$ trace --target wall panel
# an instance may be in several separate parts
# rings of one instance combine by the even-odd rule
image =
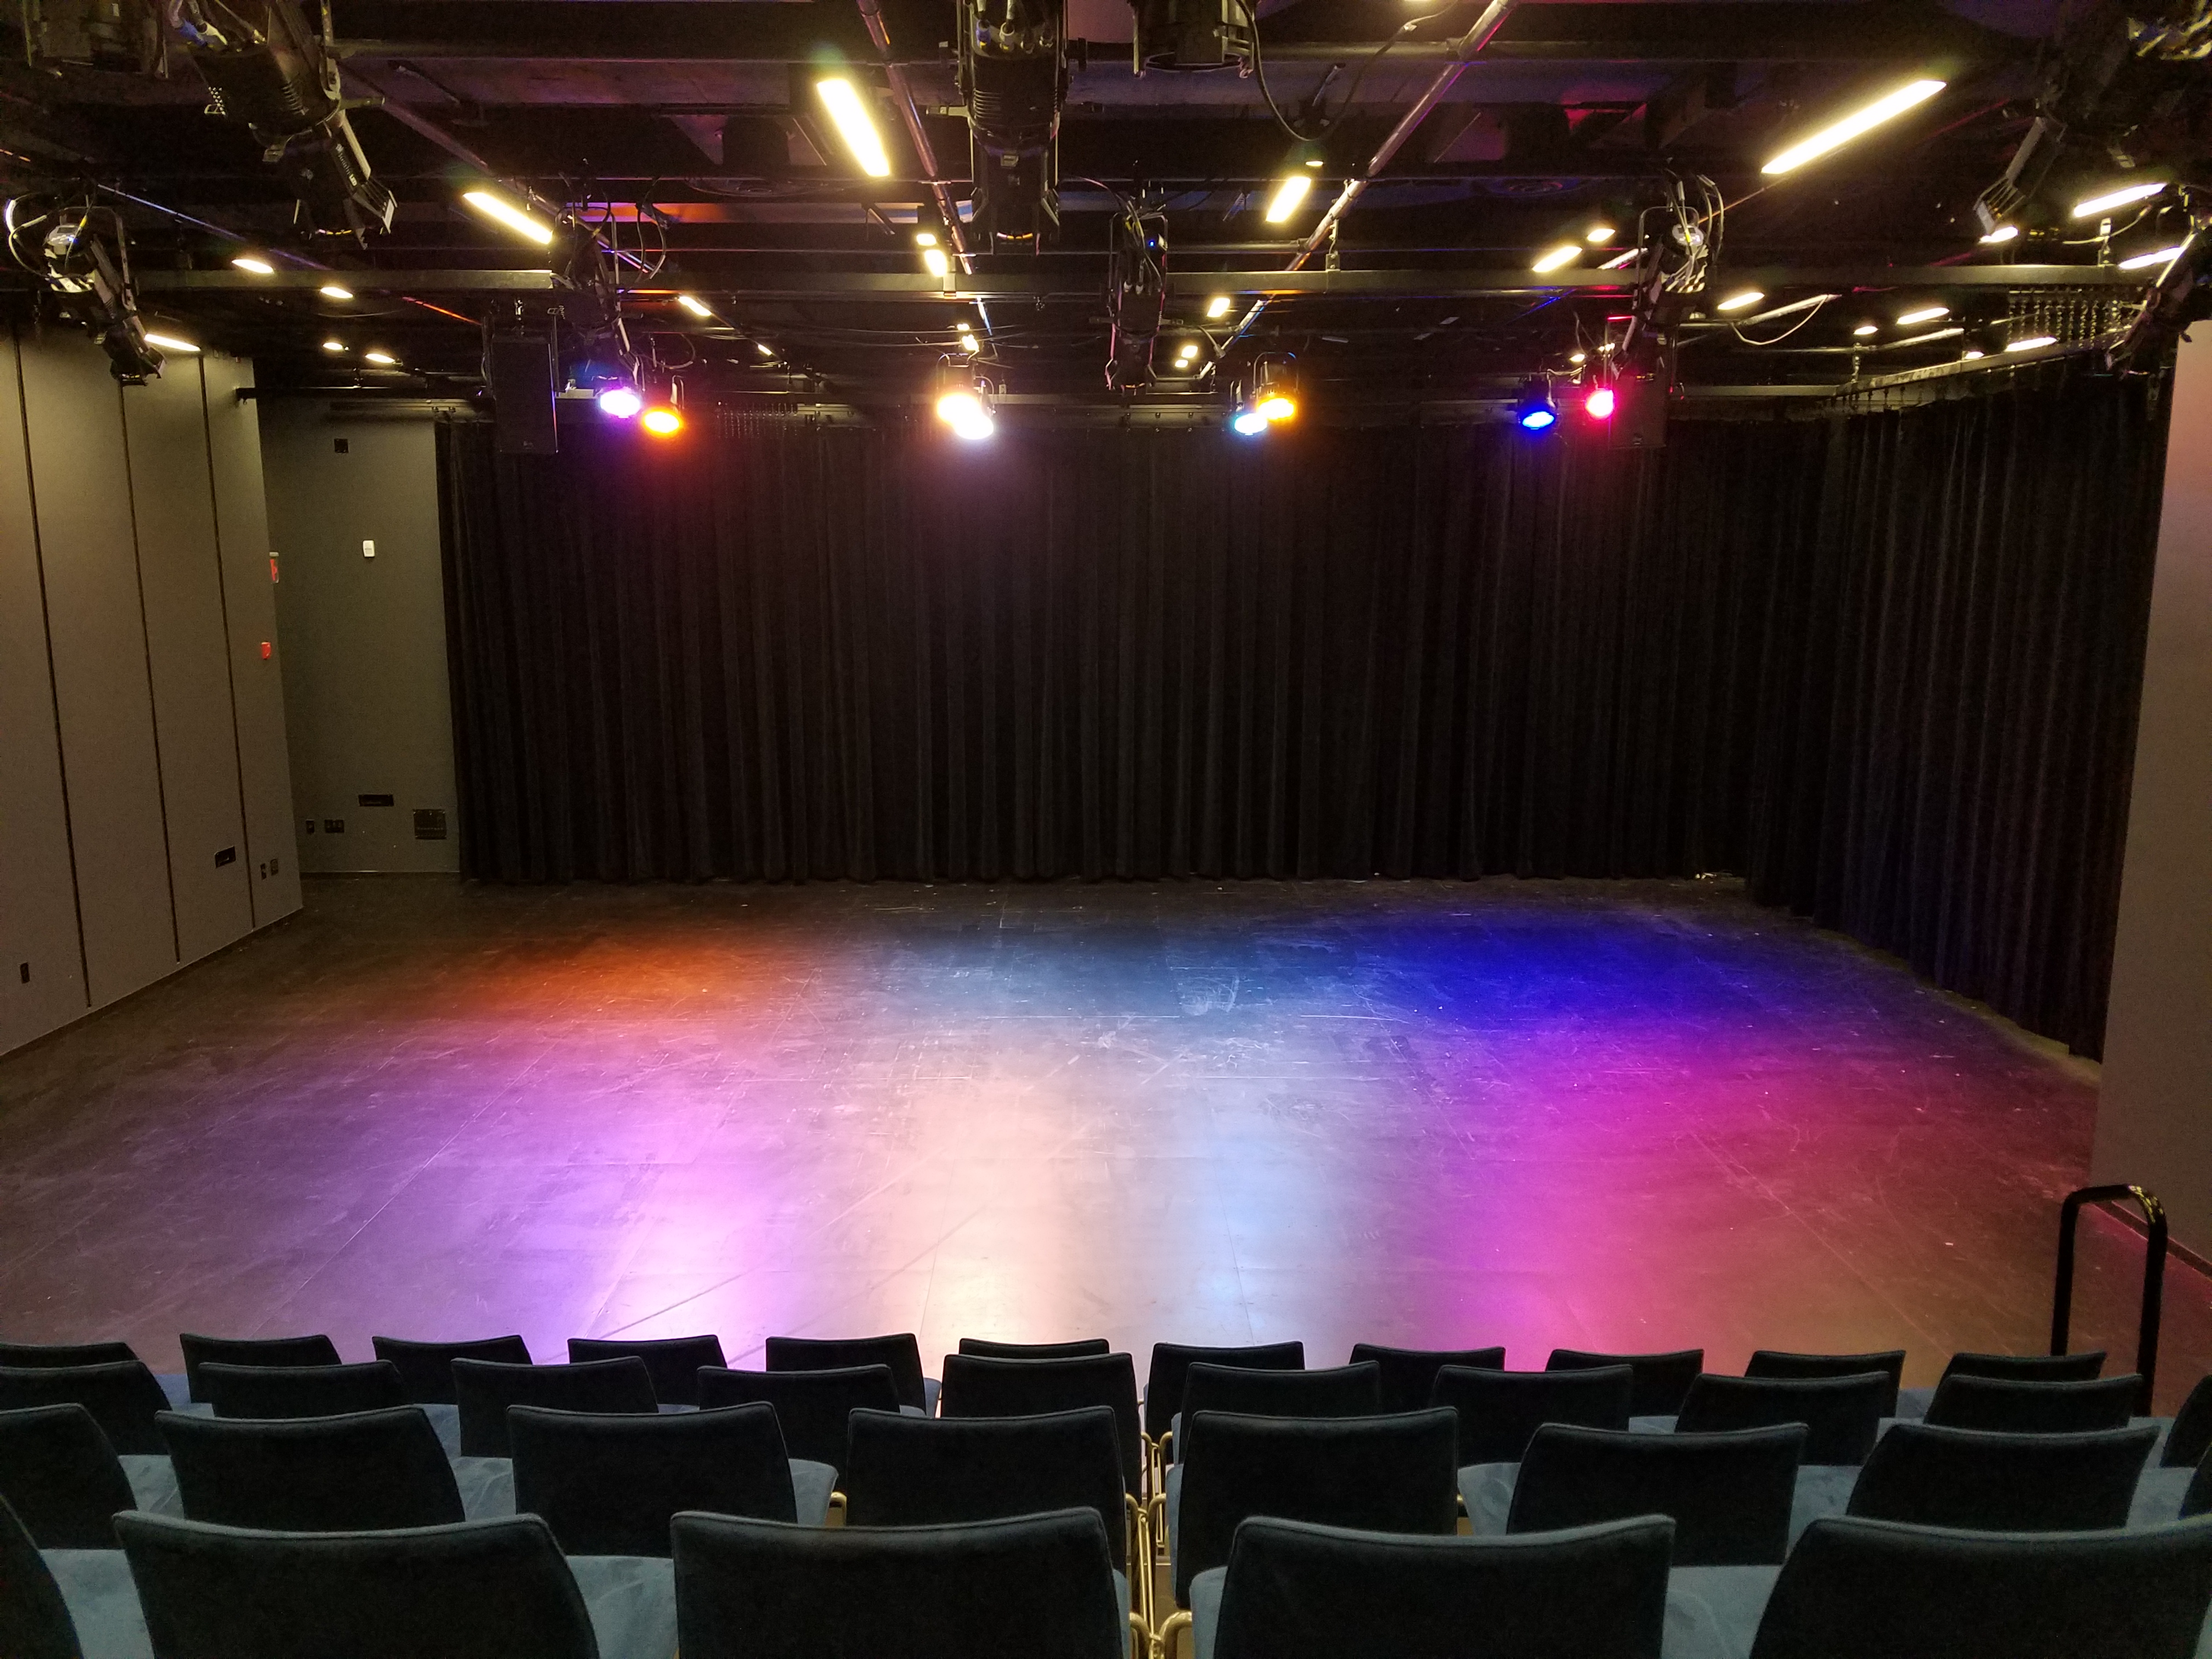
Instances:
[[[57,333],[20,342],[26,418],[47,601],[47,612],[90,1002],[97,1007],[128,994],[173,969],[179,959],[119,393],[98,348],[82,337]]]
[[[40,580],[15,346],[12,334],[0,334],[0,1052],[82,1015],[87,1005]]]
[[[193,961],[245,935],[252,927],[251,861],[246,855],[221,579],[198,361],[179,357],[155,381],[122,392],[131,489],[180,959]]]
[[[248,860],[252,862],[253,924],[259,927],[300,908],[301,902],[276,615],[269,563],[270,550],[255,404],[238,394],[254,383],[252,362],[210,354],[204,361],[207,440],[220,545]]]

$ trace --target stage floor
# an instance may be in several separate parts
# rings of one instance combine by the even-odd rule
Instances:
[[[1549,1348],[1706,1348],[1711,1369],[1739,1369],[1752,1347],[1911,1351],[1907,1382],[1929,1382],[1954,1348],[2039,1351],[2047,1335],[2057,1198],[2087,1177],[2095,1074],[1841,939],[1751,904],[1733,884],[1434,883],[503,889],[392,877],[312,879],[304,914],[0,1064],[0,1335],[37,1341],[127,1337],[158,1370],[177,1364],[176,1334],[332,1333],[347,1357],[368,1358],[370,1334],[460,1338],[520,1330],[547,1360],[573,1335],[720,1334],[733,1364],[757,1364],[763,1336],[918,1330],[931,1363],[960,1337],[1110,1336],[1118,1346],[1304,1338],[1311,1364],[1340,1363],[1351,1342],[1508,1346],[1510,1365],[1540,1367]],[[2139,1241],[2108,1219],[2089,1221],[2075,1346],[2104,1342],[2130,1364]],[[2212,1363],[2204,1279],[2175,1264],[2160,1382],[2164,1410]]]

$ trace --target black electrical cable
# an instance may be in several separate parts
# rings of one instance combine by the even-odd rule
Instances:
[[[1358,90],[1365,76],[1388,51],[1426,19],[1410,20],[1364,59],[1345,91],[1336,115],[1311,133],[1304,132],[1286,117],[1274,99],[1267,80],[1257,14],[1252,0],[1237,0],[1246,19],[1251,46],[1254,75],[1269,112],[1291,137],[1302,143],[1316,143],[1334,131],[1353,107]]]

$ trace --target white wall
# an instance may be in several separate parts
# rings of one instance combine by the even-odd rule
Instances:
[[[2175,1238],[2201,1255],[2212,1255],[2212,322],[2197,324],[2180,354],[2174,398],[2093,1164],[2094,1181],[2143,1184],[2166,1200]]]
[[[10,334],[0,365],[0,1051],[121,998],[299,906],[297,861],[289,841],[289,787],[265,546],[246,555],[237,538],[264,539],[258,456],[237,440],[238,386],[252,384],[250,364],[176,355],[154,384],[119,388],[98,348],[79,333]]]

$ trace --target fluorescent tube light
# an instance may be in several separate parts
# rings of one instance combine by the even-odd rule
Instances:
[[[1230,310],[1232,303],[1230,296],[1226,295],[1215,295],[1209,300],[1205,314],[1210,319],[1218,319],[1226,315]]]
[[[889,177],[891,168],[888,155],[864,100],[851,81],[838,76],[818,81],[816,88],[840,136],[864,173],[872,177]]]
[[[365,361],[386,367],[396,366],[398,360],[391,355],[380,350],[371,350],[364,353]]]
[[[1311,186],[1311,174],[1302,173],[1285,176],[1278,185],[1264,215],[1267,223],[1279,224],[1287,222],[1304,202]]]
[[[1571,264],[1581,253],[1581,246],[1573,243],[1562,243],[1543,252],[1532,264],[1530,270],[1538,274],[1548,273]]]
[[[1762,173],[1768,175],[1782,174],[1827,154],[1931,98],[1945,88],[1945,81],[1924,77],[1913,82],[1793,145],[1764,164]]]
[[[2057,337],[2046,335],[2039,335],[2008,342],[2004,349],[2008,352],[2018,352],[2043,348],[2058,343]]]
[[[323,284],[318,290],[322,296],[335,301],[349,301],[355,297],[353,291],[339,284],[334,283]]]
[[[1616,234],[1616,228],[1609,224],[1599,223],[1589,227],[1585,233],[1585,240],[1588,244],[1594,246],[1601,245],[1610,240]]]
[[[2000,224],[1978,240],[1982,245],[1994,245],[2006,243],[2017,238],[2021,234],[2019,227],[2009,224]]]
[[[196,355],[202,349],[198,344],[180,337],[149,331],[144,337],[149,343],[161,349]]]
[[[1759,302],[1765,297],[1762,291],[1755,289],[1744,289],[1718,301],[1716,309],[1721,312],[1733,312],[1743,310]]]
[[[474,189],[464,192],[462,199],[482,215],[540,246],[550,246],[554,237],[552,228],[489,190]]]
[[[1948,314],[1950,309],[1947,305],[1936,304],[1920,307],[1899,315],[1896,319],[1898,325],[1908,327],[1935,320]]]
[[[944,249],[933,246],[923,248],[922,256],[924,265],[931,276],[942,278],[949,273],[950,266],[949,257]]]
[[[335,339],[325,339],[321,345],[321,349],[327,352],[337,353],[343,353],[348,350],[348,347],[341,341]]]
[[[2133,270],[2167,263],[2182,252],[2185,245],[2175,245],[2160,250],[2135,256],[2120,261],[2118,268],[2124,270]]]
[[[231,263],[236,268],[258,276],[270,276],[274,274],[275,266],[264,258],[249,254],[241,254],[233,258]]]
[[[2150,181],[2128,185],[2087,198],[2076,204],[2071,211],[2071,217],[2083,218],[2099,216],[2111,210],[2148,199],[2162,192],[2166,187],[2165,181]]]
[[[714,313],[702,302],[690,294],[679,294],[677,297],[678,304],[691,315],[702,319],[712,319]]]

